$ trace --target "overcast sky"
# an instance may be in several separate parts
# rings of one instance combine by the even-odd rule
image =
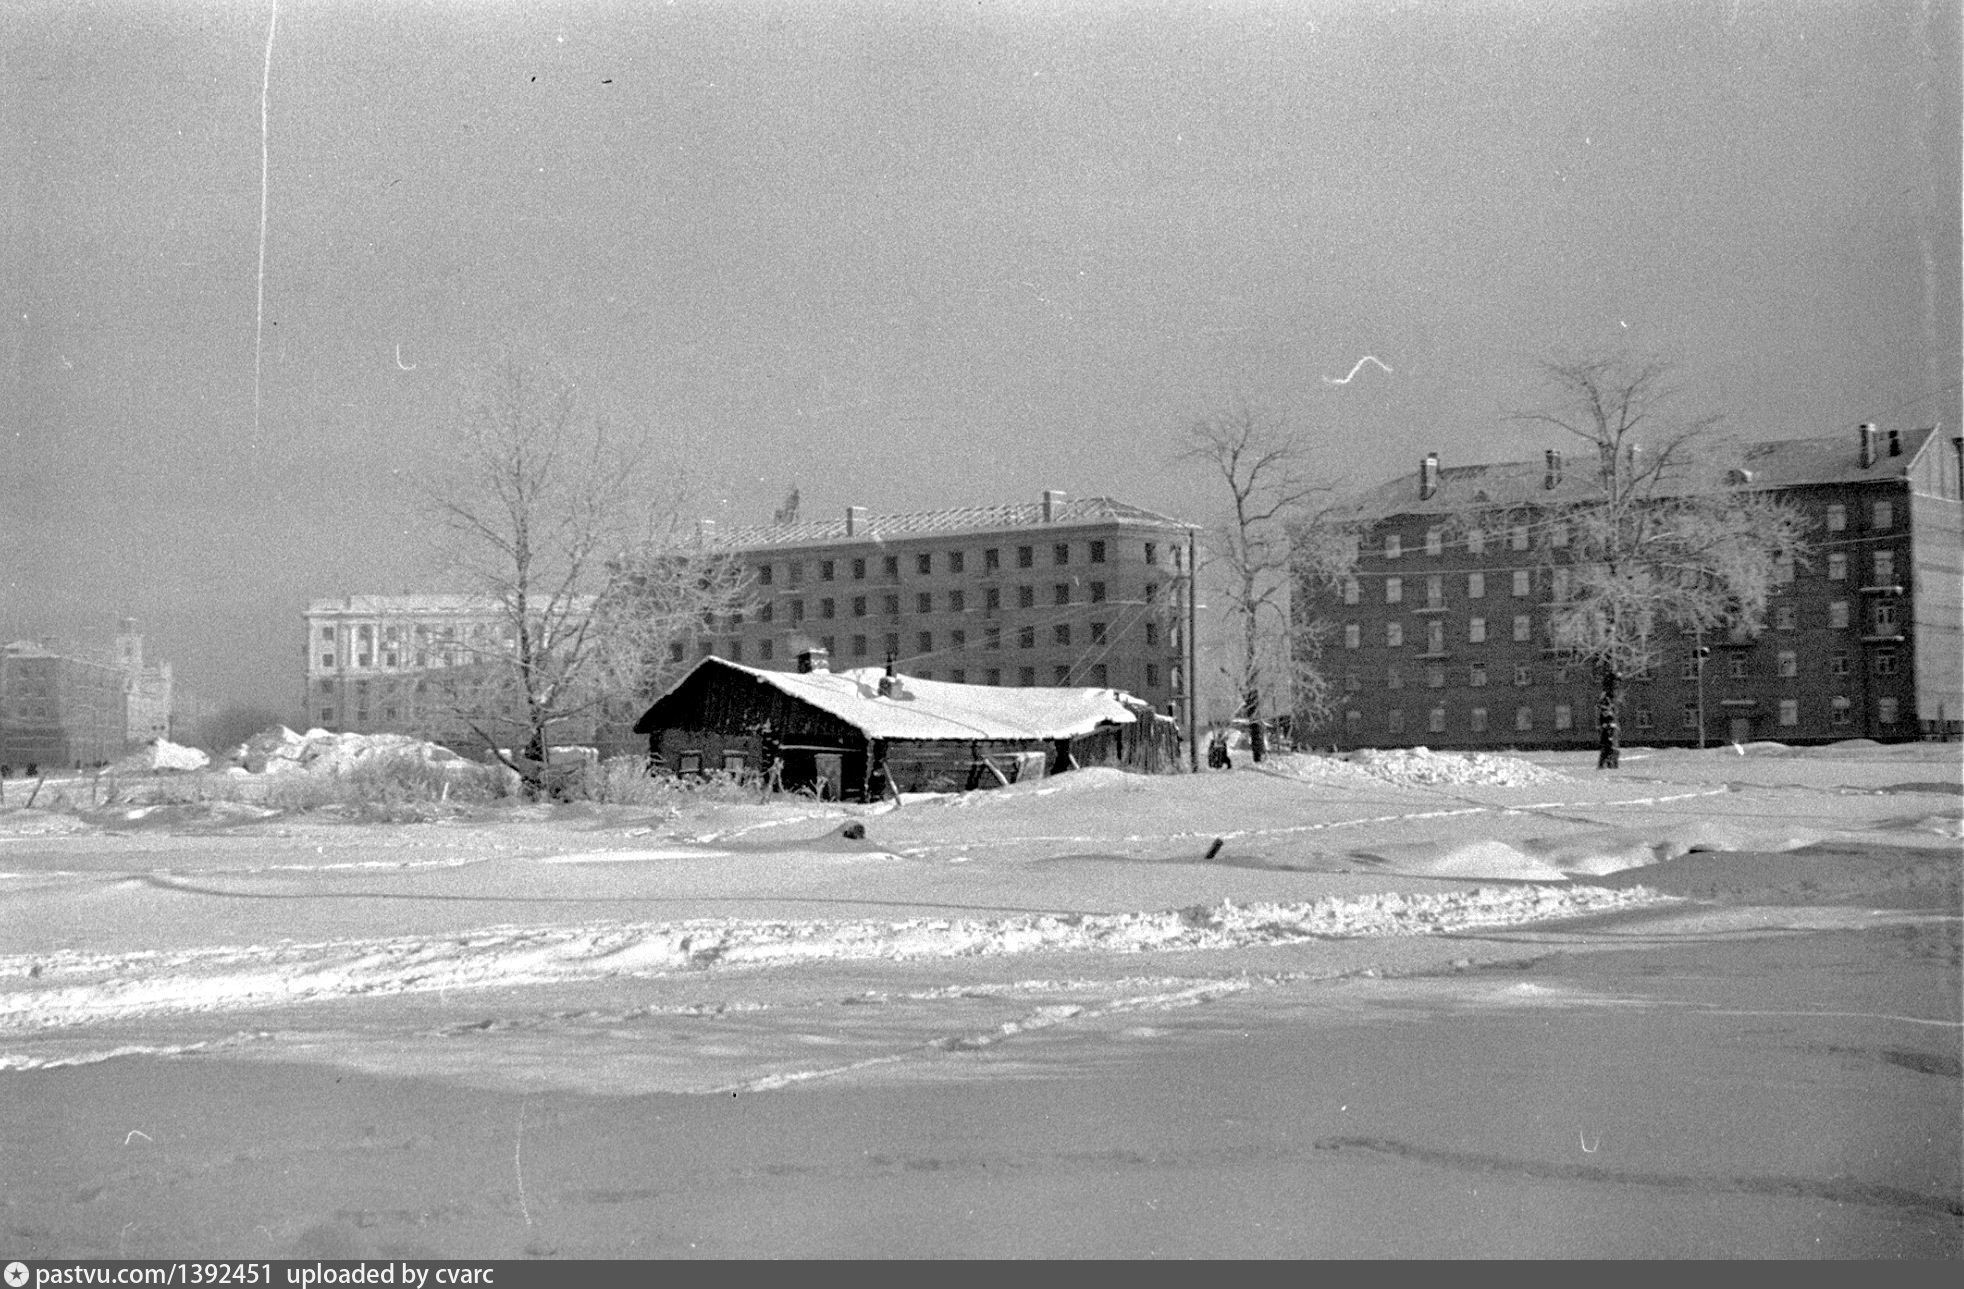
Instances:
[[[841,3],[404,3],[280,0],[261,124],[271,2],[26,0],[0,15],[6,367],[0,395],[0,635],[106,633],[130,613],[188,686],[210,699],[298,706],[301,608],[310,597],[428,586],[433,573],[403,479],[425,469],[464,370],[514,331],[553,347],[591,390],[700,475],[702,511],[728,523],[763,522],[795,481],[808,515],[1028,500],[1051,487],[1205,519],[1215,507],[1206,481],[1168,468],[1182,427],[1240,396],[1287,413],[1327,471],[1376,484],[1436,449],[1447,462],[1532,457],[1550,445],[1503,414],[1533,402],[1536,360],[1618,343],[1681,362],[1688,411],[1723,411],[1737,433],[1768,439],[1959,421],[1959,5],[1940,3]]]

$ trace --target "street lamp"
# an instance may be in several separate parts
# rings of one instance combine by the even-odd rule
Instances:
[[[1702,627],[1697,632],[1697,642],[1695,652],[1697,687],[1698,721],[1698,746],[1702,751],[1707,745],[1707,738],[1705,684],[1705,666],[1710,653],[1710,648],[1702,644]]]

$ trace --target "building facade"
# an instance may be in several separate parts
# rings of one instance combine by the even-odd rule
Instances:
[[[1625,743],[1693,746],[1760,739],[1794,743],[1959,737],[1964,721],[1964,531],[1959,522],[1964,441],[1924,429],[1886,432],[1867,425],[1845,436],[1759,443],[1749,447],[1735,482],[1771,491],[1811,520],[1808,559],[1779,570],[1763,631],[1694,638],[1659,623],[1661,663],[1649,674],[1623,678],[1620,718]],[[1337,714],[1308,737],[1342,747],[1529,748],[1585,747],[1595,742],[1600,674],[1548,646],[1550,605],[1564,594],[1562,511],[1589,502],[1588,481],[1565,478],[1557,452],[1545,462],[1440,467],[1436,458],[1361,500],[1366,523],[1353,576],[1337,590],[1298,594],[1291,605],[1299,631],[1327,623],[1331,642],[1322,659],[1337,688]],[[1496,529],[1468,519],[1510,510],[1519,517]]]
[[[18,775],[32,765],[37,771],[80,770],[108,764],[133,748],[170,736],[173,711],[172,669],[168,662],[144,663],[143,640],[132,620],[124,619],[112,650],[19,640],[0,646],[0,763]]]
[[[822,648],[841,669],[892,663],[907,676],[959,684],[1023,687],[1093,687],[1125,690],[1170,715],[1184,698],[1190,524],[1106,498],[1071,499],[1051,490],[1035,503],[876,515],[852,506],[836,519],[780,522],[711,534],[710,542],[741,558],[752,586],[752,609],[716,622],[696,642],[674,644],[671,661],[684,661],[688,650],[767,670],[794,670],[799,653]]]

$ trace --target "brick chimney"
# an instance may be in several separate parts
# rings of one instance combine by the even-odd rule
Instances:
[[[1063,491],[1051,490],[1045,490],[1042,495],[1042,521],[1046,523],[1056,522],[1067,496]]]
[[[853,536],[859,535],[866,525],[867,517],[867,508],[862,506],[847,506],[846,511],[846,536]]]
[[[1901,433],[1899,429],[1893,428],[1887,431],[1888,455],[1892,457],[1901,456]]]
[[[1419,496],[1421,500],[1429,500],[1435,495],[1438,487],[1439,461],[1438,453],[1428,453],[1422,461],[1419,476]]]
[[[1876,459],[1876,437],[1877,427],[1872,423],[1863,423],[1858,427],[1859,439],[1859,449],[1858,460],[1859,468],[1866,470],[1872,467]]]
[[[829,673],[829,652],[822,647],[814,646],[800,652],[797,656],[797,672],[802,673]]]
[[[1562,454],[1556,450],[1547,450],[1546,455],[1546,470],[1544,478],[1544,489],[1551,490],[1558,486],[1562,480]]]

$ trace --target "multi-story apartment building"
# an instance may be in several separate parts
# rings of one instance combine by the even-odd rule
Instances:
[[[1959,523],[1964,441],[1927,429],[1881,432],[1865,426],[1848,436],[1758,443],[1749,448],[1735,482],[1772,491],[1813,521],[1808,559],[1779,571],[1764,631],[1693,639],[1660,623],[1662,664],[1646,675],[1627,678],[1621,696],[1622,737],[1635,744],[1956,737],[1964,727],[1964,532]],[[1297,595],[1292,607],[1300,628],[1319,621],[1333,628],[1323,661],[1339,691],[1336,718],[1311,736],[1343,746],[1582,747],[1594,742],[1600,675],[1548,646],[1548,607],[1565,592],[1563,509],[1588,504],[1590,482],[1564,476],[1558,452],[1545,462],[1441,466],[1435,458],[1361,499],[1360,513],[1370,517],[1353,575],[1338,591]],[[1468,518],[1510,512],[1515,516],[1497,529]]]
[[[851,668],[893,661],[898,670],[921,679],[998,686],[1096,686],[1126,690],[1162,712],[1173,712],[1184,698],[1187,576],[1192,525],[1106,498],[1071,499],[1047,490],[1039,502],[876,515],[854,505],[836,519],[757,525],[714,534],[712,542],[742,559],[753,585],[752,609],[722,621],[693,645],[675,644],[671,661],[683,661],[687,648],[765,669],[794,669],[800,650],[826,649],[836,667]]]
[[[113,656],[88,648],[45,645],[20,639],[0,647],[0,764],[19,774],[31,766],[40,771],[85,769],[109,763],[133,747],[168,735],[170,715],[170,664],[143,666],[141,638],[126,623]]]

